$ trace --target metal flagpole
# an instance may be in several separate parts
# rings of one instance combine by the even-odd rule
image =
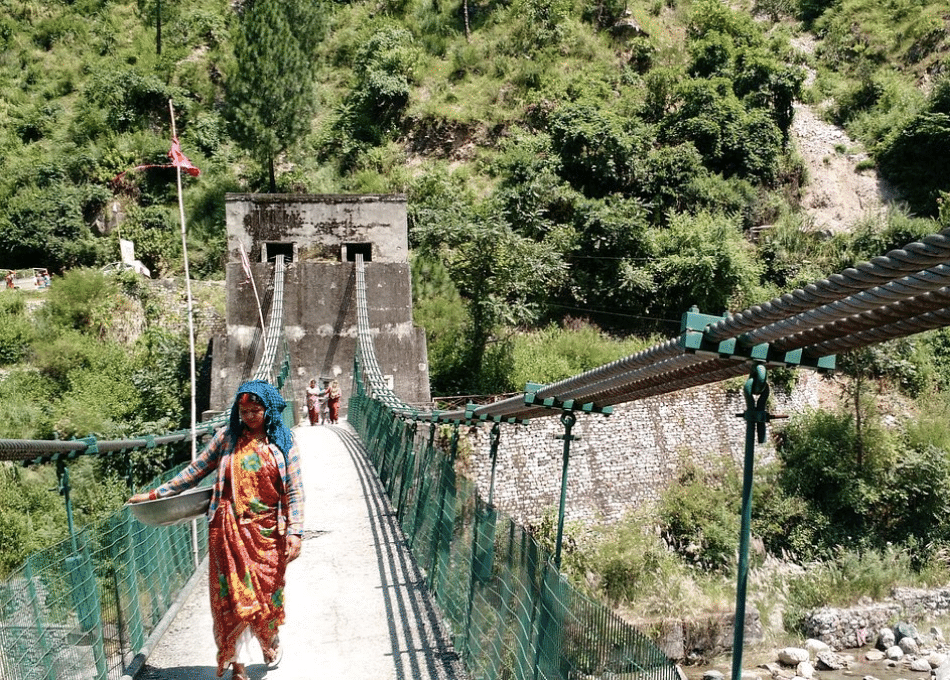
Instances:
[[[189,337],[191,403],[191,461],[195,460],[197,456],[196,397],[196,367],[193,310],[193,300],[190,282],[189,262],[187,252],[185,215],[182,192],[181,167],[176,164],[177,191],[179,207],[184,266],[184,275],[186,287]],[[199,563],[198,544],[196,519],[191,524],[193,558],[196,568]],[[173,140],[177,138],[174,110],[171,98],[169,104]]]

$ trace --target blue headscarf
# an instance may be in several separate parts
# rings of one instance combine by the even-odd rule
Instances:
[[[250,393],[256,395],[262,400],[265,410],[265,430],[271,442],[275,444],[287,456],[293,444],[292,435],[283,422],[283,412],[287,404],[277,389],[264,380],[251,380],[242,384],[236,392],[230,415],[230,434],[232,442],[232,447],[236,446],[237,439],[244,427],[239,414],[238,399],[242,393]]]

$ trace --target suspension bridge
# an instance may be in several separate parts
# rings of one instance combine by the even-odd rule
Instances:
[[[358,331],[347,425],[336,428],[297,428],[316,496],[339,491],[362,508],[340,518],[311,496],[304,557],[289,570],[288,616],[300,617],[287,626],[293,656],[270,672],[270,678],[322,677],[339,662],[349,678],[644,678],[674,680],[678,671],[646,635],[572,588],[559,571],[573,426],[581,416],[609,415],[613,406],[745,374],[746,434],[733,656],[733,680],[741,678],[754,452],[773,416],[767,410],[769,367],[833,371],[836,354],[950,324],[950,229],[740,312],[725,316],[686,311],[678,336],[649,349],[554,384],[527,386],[523,393],[494,403],[442,411],[421,409],[399,399],[378,361],[370,326],[363,256],[357,253],[352,266]],[[0,460],[56,465],[69,519],[70,539],[28,559],[0,588],[0,672],[7,679],[202,678],[213,671],[213,651],[204,643],[192,598],[207,547],[204,523],[152,528],[135,523],[126,508],[98,526],[78,529],[71,524],[68,464],[81,455],[114,455],[205,438],[224,422],[220,418],[174,433],[152,433],[131,440],[0,441]],[[493,505],[494,473],[488,489],[478,489],[456,470],[460,426],[490,424],[492,464],[500,453],[501,430],[543,417],[558,417],[563,427],[561,493],[555,550],[545,554],[529,533]],[[291,372],[283,309],[284,260],[279,255],[272,266],[273,288],[266,340],[255,374],[283,389]],[[370,590],[348,591],[342,581],[367,564],[375,565]],[[374,628],[383,623],[373,641],[332,658],[326,653]],[[330,550],[332,543],[334,533],[354,540]],[[447,447],[435,442],[439,429],[451,433]],[[251,667],[254,678],[263,677],[264,667]]]

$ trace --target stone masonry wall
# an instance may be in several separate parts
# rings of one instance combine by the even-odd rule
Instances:
[[[580,414],[572,432],[578,439],[572,443],[569,463],[566,517],[569,521],[617,521],[629,510],[655,500],[686,459],[707,467],[726,457],[742,466],[745,444],[745,421],[735,416],[746,409],[742,392],[721,383],[616,406],[612,415]],[[527,426],[502,425],[494,494],[496,505],[521,523],[532,524],[559,505],[563,441],[554,437],[564,433],[558,416],[532,420]],[[801,371],[796,388],[789,395],[772,390],[770,413],[792,415],[818,406],[818,384],[823,378],[809,371]],[[470,472],[485,496],[488,491],[491,472],[488,424],[469,430],[469,440],[474,451],[469,462]],[[756,447],[756,462],[771,459],[775,451],[770,441]]]

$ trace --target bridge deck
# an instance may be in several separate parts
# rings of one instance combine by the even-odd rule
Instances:
[[[294,431],[302,456],[306,498],[306,529],[301,557],[288,567],[286,607],[287,621],[280,631],[285,652],[280,665],[267,671],[256,644],[257,659],[248,668],[250,680],[299,680],[323,678],[351,678],[355,680],[461,680],[466,677],[441,617],[410,554],[404,538],[360,442],[346,423],[335,426],[299,427]],[[176,617],[151,654],[138,680],[211,680],[217,676],[205,571]]]

